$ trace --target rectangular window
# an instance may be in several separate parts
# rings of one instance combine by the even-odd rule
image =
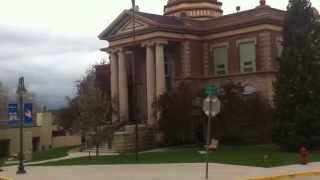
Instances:
[[[168,63],[168,61],[165,61],[165,73],[166,87],[168,91],[172,90],[172,74],[171,70],[172,70],[171,64]]]
[[[254,42],[245,42],[247,43],[243,43],[239,44],[240,54],[240,65],[241,71],[242,73],[246,73],[255,72],[256,70],[256,46]]]
[[[215,68],[215,75],[218,76],[227,75],[228,73],[228,48],[226,47],[218,47],[213,49],[214,64]]]
[[[281,43],[283,43],[282,38],[278,38],[276,39],[277,53],[277,57],[281,57],[282,55],[283,48],[283,44]]]

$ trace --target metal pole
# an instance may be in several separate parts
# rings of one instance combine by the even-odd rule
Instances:
[[[137,104],[136,104],[138,99],[135,97],[137,96],[135,76],[135,56],[134,49],[133,47],[132,54],[132,62],[133,68],[132,68],[133,92],[133,105],[134,111],[133,115],[135,119],[135,145],[136,143],[135,150],[135,158],[137,163],[139,160],[138,156],[139,150],[139,141],[138,124],[138,118],[136,113],[138,113],[137,109],[136,108]],[[132,43],[134,47],[136,33],[135,24],[136,23],[135,16],[135,1],[132,1],[132,17],[133,31],[132,33],[133,43]]]
[[[24,158],[23,147],[23,136],[24,116],[23,99],[23,94],[24,82],[23,78],[20,78],[19,81],[18,93],[19,97],[19,107],[20,113],[19,111],[20,121],[20,147],[19,160],[19,164],[18,169],[16,173],[19,174],[25,174],[26,172],[24,168],[24,164],[23,162]]]
[[[208,120],[207,135],[207,150],[206,165],[206,179],[208,179],[209,169],[209,148],[211,136],[211,112],[210,112],[212,105],[211,96],[209,96],[209,111]]]

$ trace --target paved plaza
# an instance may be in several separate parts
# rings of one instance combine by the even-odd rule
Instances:
[[[25,167],[28,173],[25,175],[17,175],[15,174],[17,167],[13,166],[4,168],[5,171],[0,173],[0,176],[7,176],[11,177],[15,180],[72,180],[129,180],[204,180],[204,164],[159,164],[157,165],[101,165],[79,166],[64,166],[42,167]],[[312,163],[306,166],[300,165],[295,165],[272,168],[263,168],[240,166],[217,164],[212,163],[210,166],[210,180],[237,180],[246,179],[250,177],[272,176],[277,175],[282,175],[305,172],[320,171],[320,163]],[[319,178],[296,178],[299,179],[314,180]]]

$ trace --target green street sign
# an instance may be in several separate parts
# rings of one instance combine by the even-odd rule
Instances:
[[[218,88],[217,87],[213,85],[210,85],[206,87],[205,91],[205,95],[208,96],[212,96],[217,95]]]

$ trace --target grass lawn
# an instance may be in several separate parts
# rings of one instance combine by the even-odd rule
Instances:
[[[229,146],[222,146],[216,151],[210,154],[210,162],[215,163],[220,163],[242,165],[264,167],[269,167],[293,164],[299,163],[299,154],[297,153],[281,152],[275,145],[261,145],[239,146]],[[200,147],[192,147],[188,148],[182,147],[184,148],[171,148],[165,152],[157,152],[143,153],[139,155],[139,164],[144,164],[176,163],[196,163],[205,162],[206,158],[206,154],[200,154],[199,151],[204,151],[204,148]],[[105,164],[135,164],[135,155],[131,153],[115,156],[109,156],[93,157],[90,159],[87,157],[78,158],[42,164],[46,166],[69,165],[82,165]],[[310,161],[320,161],[320,152],[313,152],[310,157]],[[268,159],[264,159],[265,155],[267,155]]]
[[[32,154],[32,161],[30,162],[41,161],[51,159],[59,158],[64,157],[68,155],[68,151],[69,151],[74,148],[79,147],[77,146],[68,146],[70,147],[55,148],[44,151],[33,152],[35,153]]]

